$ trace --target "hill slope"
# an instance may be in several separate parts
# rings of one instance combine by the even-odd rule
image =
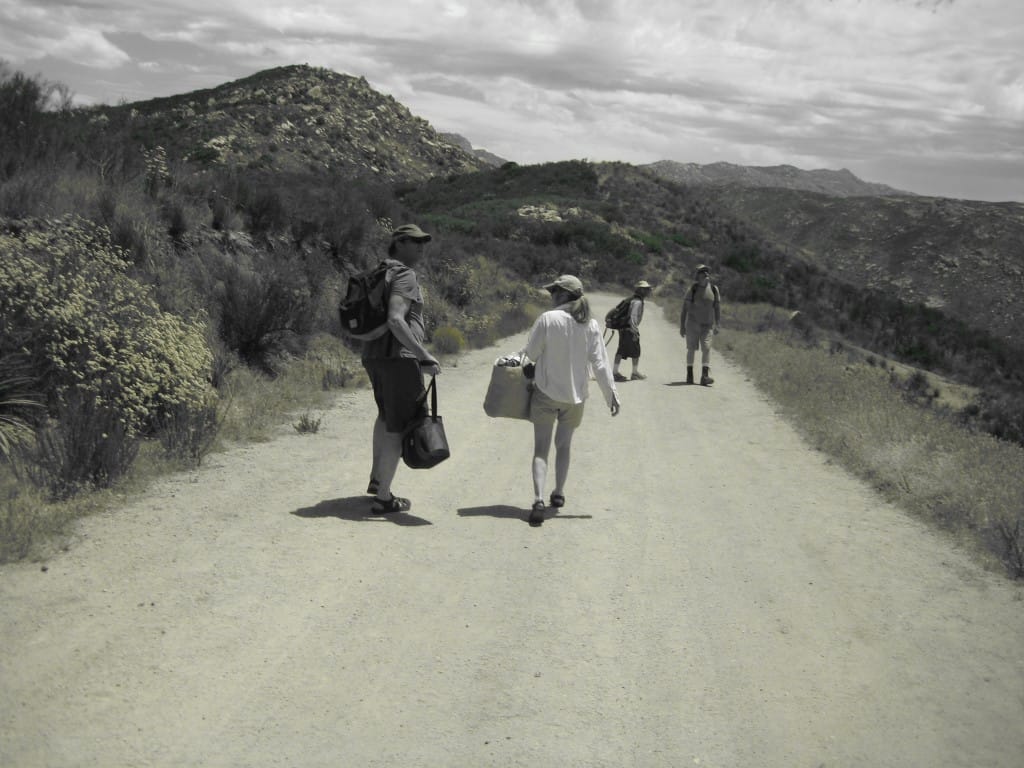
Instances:
[[[346,173],[370,173],[385,179],[422,179],[438,174],[466,173],[488,167],[488,163],[452,143],[397,101],[372,89],[366,80],[300,64],[272,69],[210,89],[116,107],[101,107],[91,112],[94,120],[102,118],[126,125],[134,138],[150,147],[161,144],[172,158],[186,158],[206,164],[229,164],[273,170],[339,171]]]
[[[1024,204],[969,201],[924,197],[834,197],[791,190],[733,186],[726,188],[707,188],[706,194],[716,207],[751,225],[766,238],[786,248],[792,255],[815,264],[841,280],[864,287],[887,290],[907,304],[922,303],[1003,339],[1017,343],[1024,314]]]

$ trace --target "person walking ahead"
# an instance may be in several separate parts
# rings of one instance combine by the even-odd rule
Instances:
[[[557,508],[565,504],[564,490],[571,459],[571,445],[574,433],[582,422],[585,401],[588,396],[588,384],[591,370],[614,417],[619,413],[620,405],[607,354],[598,323],[591,315],[588,300],[584,297],[582,281],[572,275],[563,275],[543,287],[550,292],[554,308],[541,314],[532,327],[520,358],[535,363],[534,388],[531,400],[530,418],[534,428],[534,446],[532,473],[535,499],[529,518],[530,525],[537,526],[542,524],[546,507],[543,496],[547,475],[548,461],[553,431],[556,452],[554,489],[550,495],[551,506]]]
[[[680,321],[680,334],[685,337],[687,348],[686,362],[687,368],[687,384],[694,384],[693,369],[696,351],[699,345],[701,352],[702,375],[699,383],[703,386],[710,386],[714,381],[710,376],[710,354],[712,333],[718,333],[720,325],[720,294],[718,288],[710,283],[710,269],[705,265],[699,265],[696,271],[696,281],[684,298]]]
[[[388,252],[388,316],[385,333],[377,338],[363,344],[362,361],[371,382],[378,411],[373,430],[372,468],[367,492],[375,496],[372,514],[383,514],[406,511],[411,508],[411,500],[393,495],[391,487],[401,456],[402,431],[417,413],[419,396],[425,392],[423,374],[435,375],[440,373],[440,364],[424,347],[423,295],[414,268],[420,263],[431,236],[413,224],[405,224],[393,230]]]
[[[639,361],[641,354],[639,327],[643,317],[645,299],[651,295],[652,288],[646,280],[639,280],[634,287],[634,293],[629,306],[629,326],[619,331],[619,341],[614,360],[613,371],[613,377],[616,382],[623,382],[629,380],[619,372],[620,364],[623,359],[632,359],[632,365],[631,380],[641,380],[646,379],[645,375],[639,372]]]

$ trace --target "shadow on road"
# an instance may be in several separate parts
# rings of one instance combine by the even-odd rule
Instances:
[[[528,524],[529,510],[509,505],[498,505],[463,508],[457,510],[459,517],[479,517],[483,516],[510,519],[516,519]],[[576,515],[564,514],[553,508],[549,507],[545,513],[545,521],[561,519],[592,519],[592,515]]]
[[[389,522],[403,526],[412,526],[433,525],[430,521],[415,516],[407,513],[396,513],[384,515],[375,515],[371,513],[372,498],[368,496],[355,496],[321,501],[314,506],[301,508],[290,512],[294,516],[310,519],[330,517],[357,522]]]

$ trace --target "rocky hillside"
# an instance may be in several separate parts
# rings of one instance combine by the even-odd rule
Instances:
[[[817,265],[851,284],[890,291],[906,303],[923,303],[1020,346],[1020,329],[1024,323],[1024,204],[984,202],[925,197],[836,197],[796,191],[735,186],[705,190],[710,202],[753,226],[765,237],[788,248],[792,254]]]
[[[837,171],[821,169],[808,171],[788,165],[762,167],[737,165],[721,162],[703,165],[692,163],[680,163],[666,160],[644,166],[663,178],[686,185],[714,186],[732,185],[761,188],[766,187],[815,192],[837,197],[889,195],[912,195],[884,185],[863,181],[846,169]]]
[[[298,65],[271,69],[210,89],[115,107],[100,107],[90,111],[92,125],[120,125],[149,147],[162,145],[171,159],[188,159],[205,165],[226,164],[277,171],[335,171],[347,173],[370,173],[387,180],[420,180],[434,175],[472,172],[490,165],[475,154],[451,142],[393,98],[373,90],[364,78],[352,77],[321,68]]]

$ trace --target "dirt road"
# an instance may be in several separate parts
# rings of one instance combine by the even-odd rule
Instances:
[[[595,388],[576,442],[565,509],[538,529],[527,526],[531,432],[526,422],[487,419],[481,406],[492,360],[523,340],[468,354],[437,380],[454,458],[429,472],[401,468],[394,488],[415,502],[410,515],[370,519],[367,479],[373,398],[367,390],[342,395],[315,435],[300,436],[286,425],[276,440],[213,456],[201,470],[167,479],[122,510],[83,521],[73,548],[47,562],[0,568],[0,765],[14,768],[78,766],[312,766],[747,767],[823,766],[1020,768],[1024,763],[1024,608],[1020,588],[989,574],[802,443],[737,368],[715,357],[714,388],[683,386],[682,344],[674,328],[650,305],[643,327],[645,381],[620,384],[623,412],[613,420]],[[612,296],[594,302],[602,317]]]

